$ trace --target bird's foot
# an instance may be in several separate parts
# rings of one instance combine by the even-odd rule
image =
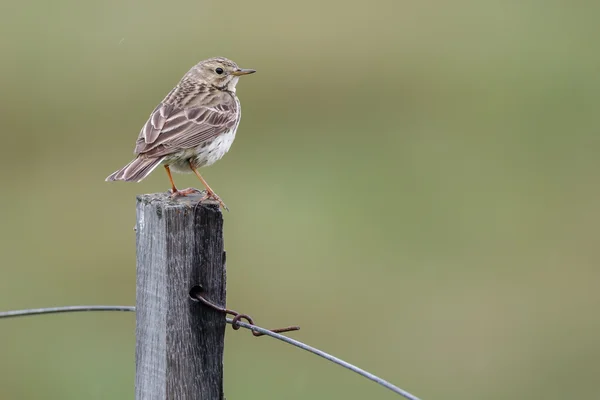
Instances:
[[[201,191],[195,188],[186,188],[188,189],[178,190],[169,190],[170,196],[173,200],[174,199],[178,197],[185,197],[191,194],[198,193],[202,192]]]
[[[218,202],[223,209],[229,212],[229,209],[216,193],[210,191],[206,191],[208,192],[200,199],[200,202],[207,200],[213,200]]]

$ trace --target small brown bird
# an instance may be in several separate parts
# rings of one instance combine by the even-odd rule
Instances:
[[[163,165],[170,180],[172,197],[183,196],[199,191],[193,188],[178,190],[175,185],[170,170],[178,172],[194,172],[206,188],[206,194],[201,200],[211,199],[218,201],[223,208],[228,209],[199,173],[198,168],[210,165],[222,158],[232,145],[241,116],[241,106],[236,94],[236,86],[240,76],[254,73],[256,70],[239,68],[235,62],[222,57],[217,57],[202,61],[190,69],[176,86],[154,110],[139,134],[134,152],[138,156],[124,167],[107,177],[105,181],[132,181],[139,182],[149,175],[158,165]]]

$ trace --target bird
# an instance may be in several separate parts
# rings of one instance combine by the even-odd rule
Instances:
[[[171,185],[170,193],[171,199],[199,192],[196,188],[178,190],[175,185],[171,171],[183,173],[193,172],[204,185],[206,193],[200,200],[215,200],[227,211],[227,207],[198,171],[199,168],[211,165],[222,158],[229,150],[235,138],[241,115],[241,105],[236,93],[236,86],[241,76],[255,73],[255,70],[240,68],[235,62],[223,57],[214,57],[199,62],[188,71],[153,111],[139,133],[134,150],[136,158],[122,168],[107,177],[105,181],[119,181],[140,182],[160,165],[164,167]]]

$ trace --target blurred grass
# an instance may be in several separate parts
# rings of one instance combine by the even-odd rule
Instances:
[[[1,120],[0,173],[5,194],[0,197],[0,309],[88,303],[133,304],[135,295],[134,194],[167,190],[167,178],[158,172],[140,184],[106,184],[103,178],[130,160],[136,134],[152,109],[190,66],[204,58],[221,54],[260,72],[243,80],[237,88],[245,111],[234,147],[223,160],[203,173],[233,211],[225,216],[230,306],[249,313],[264,326],[299,324],[304,329],[294,335],[377,374],[426,399],[529,398],[597,397],[600,320],[598,313],[598,181],[600,54],[596,50],[600,5],[591,2],[489,1],[428,2],[379,0],[358,4],[310,1],[294,4],[265,0],[250,2],[45,2],[5,3],[0,17],[0,116]],[[133,397],[134,323],[132,315],[82,314],[4,321],[0,330],[0,399],[125,399]],[[274,342],[227,331],[225,395],[229,398],[331,399],[395,398],[389,392],[319,359]],[[192,175],[175,177],[181,186],[197,185]]]

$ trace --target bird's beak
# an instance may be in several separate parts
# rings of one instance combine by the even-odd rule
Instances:
[[[256,72],[255,70],[251,69],[238,69],[230,74],[237,76],[246,75],[251,74]]]

